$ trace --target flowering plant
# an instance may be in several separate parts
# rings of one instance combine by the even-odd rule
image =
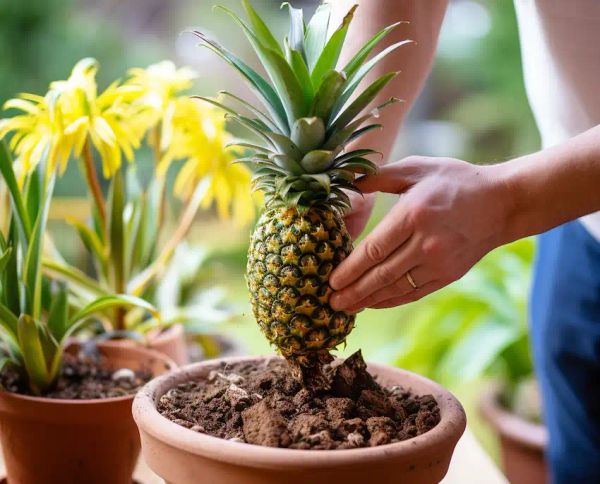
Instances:
[[[189,68],[177,68],[168,60],[148,67],[131,69],[125,82],[116,81],[99,94],[96,79],[98,64],[94,59],[84,59],[77,63],[68,79],[51,83],[48,93],[42,97],[24,93],[4,106],[22,111],[19,115],[0,121],[0,138],[11,133],[10,146],[17,156],[15,166],[20,184],[46,157],[45,169],[47,178],[56,169],[62,174],[71,158],[78,161],[93,203],[90,223],[70,220],[94,262],[94,273],[90,275],[66,262],[50,243],[43,265],[45,273],[54,279],[68,283],[74,299],[81,307],[97,297],[112,293],[127,294],[150,301],[155,298],[156,285],[171,263],[176,250],[185,239],[199,210],[215,206],[221,218],[231,217],[242,225],[254,217],[254,202],[250,194],[251,172],[244,166],[231,163],[236,158],[227,144],[228,138],[222,118],[211,106],[183,94],[190,86],[196,74]],[[108,330],[142,332],[159,324],[158,320],[142,310],[118,308],[112,317],[101,320]],[[181,202],[182,210],[174,226],[167,235],[164,228],[169,225],[167,177],[176,161],[183,161],[176,168],[174,192]],[[142,185],[136,173],[137,151],[145,143],[152,149],[154,164],[150,181]],[[102,182],[108,183],[108,190],[103,191]]]

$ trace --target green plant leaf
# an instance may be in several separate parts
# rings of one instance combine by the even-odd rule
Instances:
[[[398,100],[400,99],[392,98],[389,100],[352,122],[342,129],[338,131],[334,131],[324,144],[324,149],[328,149],[333,150],[345,145],[352,138],[356,139],[356,132],[364,123],[372,118],[378,118],[380,114],[380,111],[393,104],[400,101]]]
[[[109,233],[110,249],[109,256],[112,274],[112,284],[116,291],[121,293],[125,291],[125,283],[126,279],[124,258],[126,253],[125,240],[124,218],[125,202],[125,185],[122,171],[119,170],[112,178],[109,193]]]
[[[281,8],[288,6],[290,18],[290,27],[288,37],[289,46],[292,51],[297,51],[305,66],[307,61],[306,59],[304,42],[305,38],[305,27],[302,9],[295,8],[288,2],[284,2],[281,6]]]
[[[4,273],[5,269],[9,262],[12,254],[12,247],[8,247],[4,246],[3,248],[4,250],[2,254],[0,256],[0,273]]]
[[[63,335],[67,328],[68,316],[68,294],[66,286],[63,284],[57,284],[57,290],[53,291],[53,296],[48,317],[47,325],[50,332],[57,341],[61,340]]]
[[[86,295],[86,298],[95,297],[100,297],[109,295],[109,291],[97,281],[88,276],[83,272],[76,268],[55,260],[44,258],[42,261],[43,270],[45,275],[52,279],[66,282],[69,286],[70,290]]]
[[[325,75],[331,70],[335,70],[344,44],[349,26],[353,18],[357,6],[355,4],[344,18],[340,27],[336,30],[328,41],[313,69],[311,73],[312,84],[315,92],[319,90],[322,81]]]
[[[2,326],[10,339],[16,344],[18,343],[17,337],[18,327],[18,319],[16,315],[7,307],[3,304],[0,304],[0,326]]]
[[[28,315],[22,314],[18,321],[18,339],[23,358],[23,362],[28,376],[29,384],[31,391],[37,395],[41,394],[50,386],[51,382],[40,334],[42,330],[37,322]]]
[[[62,338],[64,339],[68,337],[80,328],[83,323],[89,318],[95,314],[114,308],[127,308],[136,307],[144,309],[150,313],[154,317],[159,318],[159,314],[157,310],[153,305],[142,299],[134,296],[123,294],[102,297],[84,307],[80,310],[69,320],[67,330]]]
[[[392,31],[401,24],[409,22],[401,21],[389,26],[383,29],[373,36],[353,57],[344,68],[343,71],[347,76],[349,78],[353,76],[363,64],[369,55],[380,42]]]
[[[8,188],[13,206],[16,222],[26,244],[28,243],[32,228],[32,225],[27,211],[14,173],[13,164],[11,157],[5,142],[0,140],[0,171]]]
[[[5,304],[16,316],[22,312],[21,301],[22,301],[21,294],[23,285],[19,278],[18,263],[18,258],[19,236],[17,227],[13,217],[9,230],[8,236],[11,252],[6,262],[6,266],[4,271],[0,272],[2,279],[2,297]]]
[[[376,97],[379,93],[398,73],[394,72],[383,75],[366,88],[337,118],[330,119],[328,125],[332,131],[336,131],[342,129],[354,120]]]
[[[226,62],[237,70],[248,83],[253,91],[257,93],[263,104],[279,127],[282,133],[289,133],[290,128],[288,124],[286,112],[284,107],[276,92],[266,80],[240,59],[219,44],[202,33],[198,31],[192,32],[203,41],[203,45],[211,50],[222,58]]]
[[[296,50],[290,50],[289,52],[290,64],[294,73],[300,84],[304,98],[305,106],[311,106],[314,95],[309,70],[301,53]]]
[[[106,279],[108,276],[108,260],[107,256],[108,248],[104,246],[97,232],[85,224],[75,219],[67,217],[66,221],[75,228],[81,241],[85,247],[90,253],[96,263],[96,267]]]
[[[407,40],[393,44],[375,56],[365,64],[358,69],[351,77],[349,76],[343,87],[343,92],[336,102],[332,115],[335,116],[342,109],[344,105],[350,98],[363,80],[376,64],[403,45],[413,43]]]
[[[346,78],[344,74],[334,70],[330,70],[324,77],[319,88],[314,97],[311,109],[311,113],[313,116],[320,117],[325,123],[330,118],[332,109],[341,94]]]
[[[331,15],[331,3],[325,3],[318,6],[316,11],[310,21],[306,30],[305,41],[305,47],[306,57],[309,69],[312,72],[320,56],[326,45],[330,19]]]
[[[268,27],[254,9],[248,0],[242,0],[243,6],[253,29],[253,33],[262,44],[268,48],[282,55],[284,55],[280,45]]]
[[[307,107],[300,84],[291,67],[287,62],[280,48],[277,51],[262,43],[260,39],[252,32],[242,19],[229,9],[219,6],[218,8],[227,13],[241,28],[259,58],[271,80],[279,97],[286,108],[285,109],[289,126],[291,126],[295,120],[306,115]]]
[[[273,131],[283,133],[280,128],[270,117],[265,114],[260,110],[247,101],[227,91],[219,91],[220,95],[231,98],[239,103],[247,109],[259,119],[267,126]]]
[[[29,315],[35,320],[39,320],[41,315],[42,277],[41,263],[43,248],[43,240],[46,228],[49,209],[54,187],[55,179],[53,175],[48,182],[42,205],[39,210],[37,218],[31,234],[30,242],[28,246],[23,268],[23,276],[28,297],[26,307]]]

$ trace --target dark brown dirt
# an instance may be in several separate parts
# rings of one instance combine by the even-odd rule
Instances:
[[[192,430],[225,439],[265,446],[301,449],[342,449],[375,446],[402,441],[424,433],[436,426],[440,419],[438,404],[431,395],[417,396],[400,387],[382,388],[366,370],[366,365],[359,351],[343,362],[330,365],[324,371],[329,389],[310,391],[293,378],[290,367],[282,360],[270,360],[260,367],[248,364],[223,366],[209,375],[208,381],[191,381],[178,385],[161,397],[158,407],[159,412],[176,423]]]
[[[66,354],[63,366],[55,388],[42,396],[49,398],[60,399],[100,399],[125,396],[135,394],[137,390],[153,377],[150,371],[134,371],[127,369],[109,369],[105,367],[101,358],[80,354],[76,356]],[[3,390],[26,395],[31,394],[22,376],[16,371],[8,366],[0,374],[0,386]]]

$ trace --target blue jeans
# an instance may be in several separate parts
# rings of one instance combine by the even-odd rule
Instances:
[[[572,221],[539,236],[530,309],[530,317],[534,360],[544,402],[544,417],[550,436],[548,459],[553,483],[600,483],[600,243],[590,235],[580,222]]]

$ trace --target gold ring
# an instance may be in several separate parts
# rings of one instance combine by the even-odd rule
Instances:
[[[412,288],[416,290],[418,287],[413,278],[410,272],[411,271],[407,271],[405,275],[405,276]]]

